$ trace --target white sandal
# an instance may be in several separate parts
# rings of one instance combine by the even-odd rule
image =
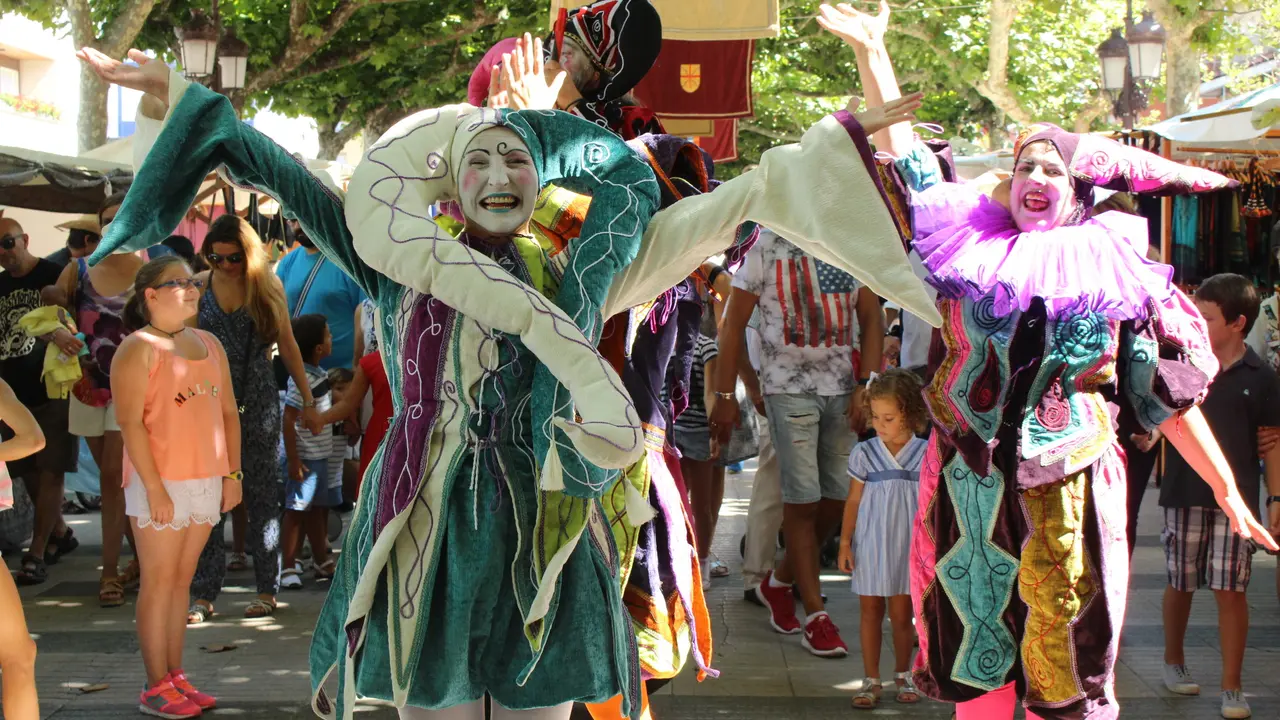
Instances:
[[[918,703],[922,697],[920,692],[914,684],[912,671],[910,671],[895,674],[895,679],[900,684],[897,689],[896,702],[904,704],[911,704]],[[904,695],[909,696],[909,699],[904,699]]]
[[[874,710],[878,705],[882,689],[882,685],[880,679],[867,677],[861,681],[860,690],[851,700],[852,708],[860,710]]]

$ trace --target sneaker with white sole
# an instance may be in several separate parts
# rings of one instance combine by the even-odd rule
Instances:
[[[827,658],[842,658],[848,655],[848,649],[841,637],[838,630],[826,612],[818,612],[806,625],[801,643],[803,647],[815,656]]]
[[[1241,689],[1223,690],[1221,696],[1221,716],[1229,720],[1243,720],[1252,716],[1251,709]]]
[[[1181,695],[1192,696],[1200,694],[1200,687],[1189,672],[1186,666],[1181,664],[1175,665],[1165,664],[1163,670],[1163,680],[1166,687],[1170,692]]]
[[[284,589],[294,590],[303,588],[303,583],[300,571],[295,568],[289,568],[282,571],[280,582],[280,587]]]

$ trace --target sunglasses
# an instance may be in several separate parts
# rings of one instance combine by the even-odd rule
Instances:
[[[238,252],[226,255],[222,255],[215,253],[210,253],[205,256],[209,263],[216,266],[224,263],[233,265],[237,265],[244,262],[245,256],[243,252]]]
[[[204,288],[204,283],[198,279],[192,278],[180,278],[169,281],[157,285],[154,289],[161,289],[171,287],[177,288],[182,290],[193,289],[199,290]]]
[[[13,250],[22,236],[11,236],[13,235],[0,238],[0,249],[7,250]]]

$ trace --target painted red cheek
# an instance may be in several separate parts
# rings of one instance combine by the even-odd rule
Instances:
[[[473,170],[465,170],[462,175],[461,182],[462,190],[468,192],[474,189],[479,184],[480,180],[479,174]]]

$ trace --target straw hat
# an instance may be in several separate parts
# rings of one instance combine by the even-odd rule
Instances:
[[[59,229],[70,231],[71,230],[80,230],[101,235],[101,229],[97,217],[91,214],[86,214],[55,226]]]

